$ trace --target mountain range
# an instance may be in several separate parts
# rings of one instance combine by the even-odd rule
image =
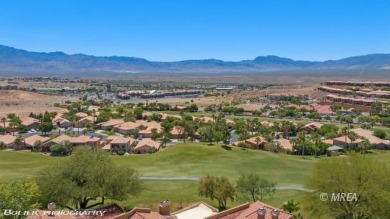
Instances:
[[[96,56],[81,54],[75,54],[71,55],[60,52],[33,52],[6,46],[0,44],[0,75],[6,72],[8,73],[45,74],[51,73],[68,74],[88,73],[98,75],[110,73],[128,74],[133,73],[205,73],[244,72],[267,72],[278,71],[301,70],[335,70],[339,69],[374,70],[390,70],[390,54],[373,54],[350,57],[338,60],[320,61],[298,61],[287,58],[275,56],[259,56],[252,60],[232,61],[224,61],[215,59],[189,60],[169,62],[163,62],[151,61],[141,58],[117,56]]]

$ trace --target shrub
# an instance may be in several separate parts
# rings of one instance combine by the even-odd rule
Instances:
[[[126,152],[122,149],[120,150],[119,150],[117,154],[121,156],[123,156]]]
[[[386,138],[386,132],[384,130],[380,129],[375,129],[373,134],[375,134],[373,135],[379,138],[384,139]]]

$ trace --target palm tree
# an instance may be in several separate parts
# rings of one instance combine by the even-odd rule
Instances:
[[[343,127],[341,130],[342,135],[346,136],[345,137],[345,142],[347,145],[347,136],[349,132],[348,127]]]
[[[305,150],[304,146],[304,143],[306,139],[306,134],[303,132],[298,132],[297,135],[297,143],[302,145],[302,158],[304,158],[304,148]]]
[[[316,156],[317,158],[317,153],[319,144],[321,141],[321,136],[316,132],[315,132],[311,134],[311,140],[313,141],[314,145],[315,158]]]
[[[358,135],[354,132],[349,132],[348,135],[349,140],[350,138],[351,146],[356,139],[357,139]]]
[[[363,140],[363,141],[358,144],[358,145],[359,150],[360,148],[361,154],[362,152],[364,157],[367,151],[371,146],[371,143],[366,139]]]

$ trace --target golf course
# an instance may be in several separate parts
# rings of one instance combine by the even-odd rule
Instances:
[[[266,203],[279,207],[286,201],[292,199],[299,201],[306,192],[301,190],[315,165],[321,159],[342,159],[342,157],[333,158],[327,157],[316,158],[312,156],[305,157],[274,153],[263,151],[246,150],[236,147],[229,147],[216,144],[211,146],[204,143],[185,142],[169,147],[158,153],[141,155],[121,156],[111,156],[116,164],[123,166],[128,166],[138,171],[139,175],[144,179],[143,189],[140,195],[118,202],[129,209],[135,206],[155,208],[157,202],[163,199],[169,199],[177,207],[199,201],[205,201],[211,204],[215,205],[214,201],[199,197],[197,193],[197,179],[206,175],[225,176],[233,182],[243,173],[256,173],[265,178],[275,181],[280,189],[271,197],[264,199]],[[43,154],[19,151],[0,151],[0,181],[11,181],[36,176],[42,168],[61,162],[69,157],[54,157]],[[390,151],[373,150],[367,155],[390,164]],[[230,207],[238,205],[238,202],[228,202]]]

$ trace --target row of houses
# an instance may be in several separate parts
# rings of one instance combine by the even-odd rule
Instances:
[[[157,151],[161,149],[161,143],[160,143],[149,138],[144,138],[141,140],[136,140],[130,137],[116,136],[110,136],[104,140],[100,137],[92,136],[81,135],[76,137],[72,137],[67,135],[61,135],[57,137],[52,139],[48,137],[37,135],[33,135],[25,138],[19,143],[15,145],[16,136],[10,135],[0,135],[0,142],[4,143],[8,149],[26,149],[30,150],[38,146],[44,151],[50,151],[50,147],[53,145],[68,142],[71,148],[77,147],[83,145],[88,145],[92,147],[99,148],[109,151],[117,151],[122,150],[129,153],[133,153],[140,154],[147,153],[153,150]]]
[[[38,129],[38,128],[40,124],[39,120],[29,117],[24,117],[22,118],[21,119],[21,124],[25,126],[29,130],[34,129]],[[12,130],[12,131],[16,131],[16,127],[11,127],[11,125],[9,121],[8,120],[4,122],[0,122],[0,127],[9,128],[13,129]]]
[[[370,99],[363,99],[359,98],[345,97],[331,94],[326,96],[326,99],[332,102],[336,102],[346,104],[358,105],[371,106],[373,103],[378,102],[382,103],[387,104],[387,102]]]
[[[356,82],[350,81],[328,81],[324,83],[327,85],[332,85],[355,86],[375,86],[390,87],[390,82],[372,82],[368,81],[364,82],[360,81]]]
[[[356,148],[359,143],[365,139],[373,146],[378,149],[390,149],[390,141],[381,139],[373,135],[374,132],[360,128],[350,129],[350,132],[354,132],[357,136],[356,140],[351,141],[349,137],[344,135],[336,138],[323,140],[324,143],[331,145],[340,146],[345,149],[352,148]],[[256,136],[245,140],[233,143],[233,145],[237,146],[241,143],[244,143],[250,146],[250,149],[259,150],[264,150],[265,146],[268,142],[264,137]],[[289,139],[281,138],[279,139],[275,139],[272,143],[276,144],[282,148],[287,151],[293,151],[293,144]],[[300,130],[304,131],[309,134],[317,131],[321,128],[323,124],[317,122],[313,122],[305,125]]]
[[[333,93],[345,95],[356,95],[365,97],[378,98],[390,99],[390,92],[388,91],[376,91],[369,89],[364,89],[357,91],[355,91],[347,89],[342,89],[325,86],[323,86],[318,89],[320,90],[331,93]]]

